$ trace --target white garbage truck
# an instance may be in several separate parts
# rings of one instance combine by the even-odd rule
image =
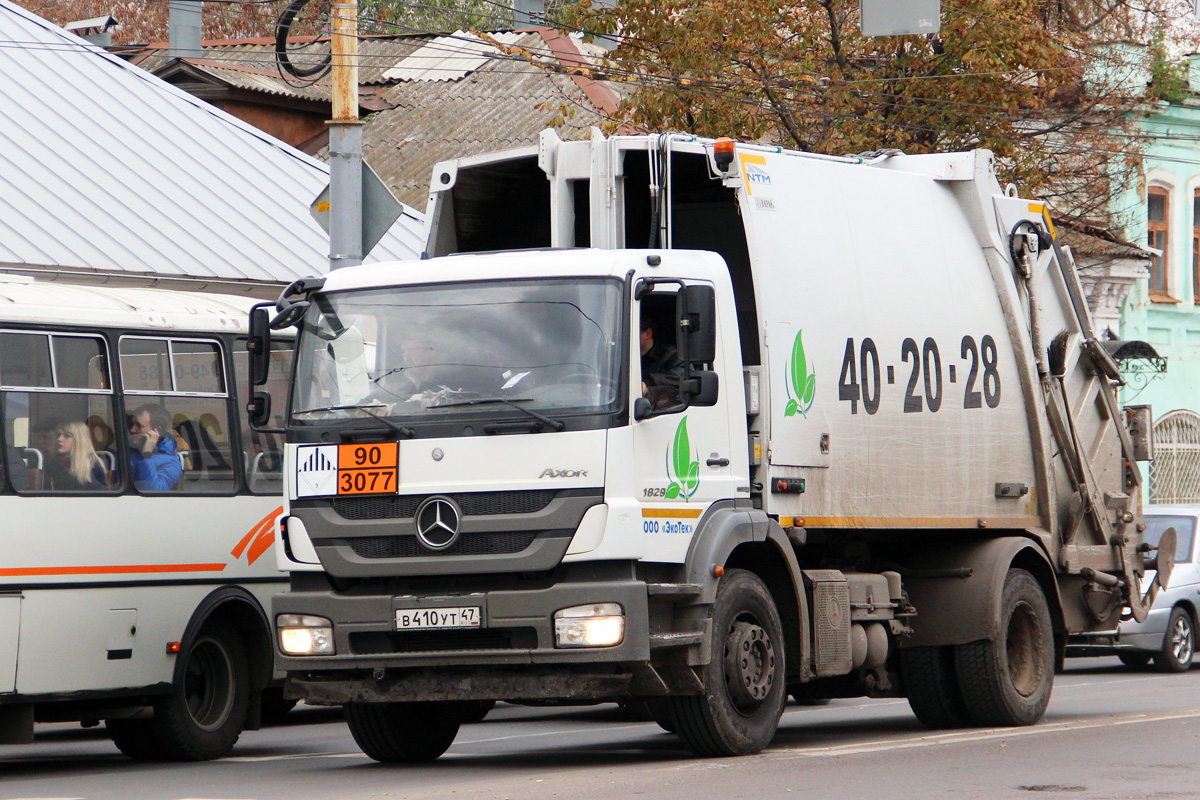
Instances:
[[[353,737],[372,759],[404,762],[438,758],[479,704],[499,700],[545,703],[636,702],[699,755],[753,754],[771,743],[787,699],[903,696],[929,727],[1033,725],[1043,716],[1067,636],[1144,616],[1156,587],[1138,584],[1147,567],[1169,576],[1172,544],[1161,559],[1141,542],[1141,473],[1149,453],[1148,409],[1118,407],[1119,368],[1094,333],[1069,253],[1058,246],[1046,208],[998,185],[989,151],[838,158],[683,135],[618,135],[568,142],[547,131],[534,147],[440,163],[433,169],[426,260],[349,268],[297,283],[252,319],[252,358],[268,352],[272,328],[299,327],[294,381],[287,411],[286,502],[277,551],[291,588],[273,599],[277,660],[292,697],[344,706]],[[270,410],[261,391],[253,402],[259,415]]]

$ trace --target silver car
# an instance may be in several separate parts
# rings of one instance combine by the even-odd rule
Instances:
[[[1183,672],[1190,668],[1194,652],[1200,595],[1200,554],[1195,546],[1195,535],[1200,512],[1200,505],[1151,505],[1144,508],[1145,542],[1157,545],[1164,532],[1173,527],[1177,533],[1176,564],[1166,589],[1158,594],[1145,622],[1139,623],[1132,620],[1121,622],[1116,630],[1074,636],[1068,641],[1067,656],[1117,655],[1125,665],[1138,668],[1144,667],[1153,659],[1157,668],[1169,672]],[[1153,572],[1146,574],[1145,585],[1153,578]]]

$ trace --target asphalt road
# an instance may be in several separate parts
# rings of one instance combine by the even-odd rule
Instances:
[[[1069,660],[1067,672],[1058,676],[1047,716],[1038,726],[1018,729],[971,729],[937,734],[919,725],[903,700],[844,700],[818,707],[788,706],[774,745],[759,756],[736,759],[696,759],[653,723],[632,722],[614,705],[562,708],[497,707],[483,722],[465,726],[449,752],[435,763],[416,767],[378,765],[360,754],[336,710],[300,707],[284,725],[245,734],[231,757],[205,764],[138,764],[122,757],[99,730],[65,725],[40,726],[34,745],[0,748],[0,799],[18,798],[288,800],[328,798],[457,798],[612,800],[627,798],[686,798],[692,800],[828,797],[849,798],[1200,798],[1200,667],[1182,676],[1128,671],[1114,659]]]

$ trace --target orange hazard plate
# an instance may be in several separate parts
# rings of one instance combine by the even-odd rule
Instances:
[[[398,442],[368,444],[346,444],[338,446],[337,495],[396,493],[398,485]]]

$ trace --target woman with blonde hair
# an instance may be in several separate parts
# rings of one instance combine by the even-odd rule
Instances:
[[[51,491],[97,490],[106,488],[106,471],[103,463],[95,452],[87,425],[80,421],[59,422],[56,428],[55,451],[46,468],[44,489]]]

